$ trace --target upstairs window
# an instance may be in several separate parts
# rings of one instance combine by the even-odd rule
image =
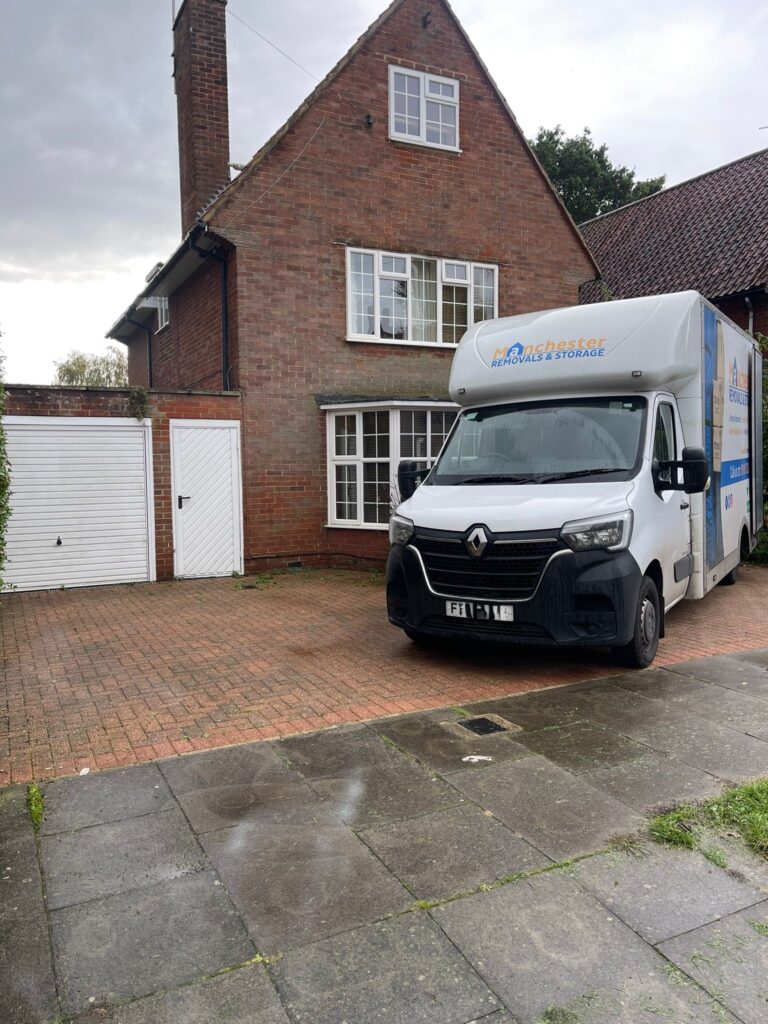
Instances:
[[[459,143],[459,81],[395,66],[389,66],[389,81],[390,137],[395,140],[458,151]]]
[[[157,330],[159,331],[168,326],[170,320],[169,301],[168,297],[162,296],[157,297]]]
[[[410,344],[456,345],[469,326],[498,316],[498,268],[492,265],[367,250],[348,249],[348,337],[352,340],[399,342]]]

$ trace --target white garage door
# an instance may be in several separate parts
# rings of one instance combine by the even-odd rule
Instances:
[[[24,590],[143,581],[154,578],[154,526],[151,471],[151,426],[132,419],[48,417],[6,417],[4,421],[11,472],[11,513],[7,534],[7,560],[4,572],[5,583]]]

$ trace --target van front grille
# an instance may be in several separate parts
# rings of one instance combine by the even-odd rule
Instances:
[[[465,543],[468,532],[454,533],[417,529],[409,544],[420,552],[428,580],[433,590],[446,596],[472,598],[496,601],[528,599],[533,595],[550,557],[566,547],[557,534],[492,534],[487,529],[488,545],[479,558],[470,554]]]

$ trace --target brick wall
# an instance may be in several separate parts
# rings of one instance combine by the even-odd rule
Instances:
[[[171,467],[169,419],[241,419],[241,395],[198,392],[151,391],[149,416],[152,420],[153,474],[155,509],[155,541],[158,579],[172,578],[174,573],[173,558]],[[128,389],[107,389],[64,387],[42,387],[6,385],[6,415],[97,417],[131,417]]]
[[[720,300],[715,304],[721,309],[723,313],[739,325],[742,329],[747,330],[749,323],[749,310],[742,296]],[[768,296],[764,294],[752,296],[753,312],[754,316],[753,323],[753,332],[768,336]]]
[[[244,394],[245,511],[250,525],[245,553],[252,567],[279,551],[305,556],[326,552],[380,558],[386,554],[386,536],[373,531],[326,529],[326,465],[324,419],[312,398],[315,393],[446,395],[452,351],[346,341],[345,244],[498,263],[500,315],[578,302],[578,285],[595,273],[580,242],[471,51],[442,4],[433,4],[429,27],[423,28],[424,4],[405,0],[215,215],[211,227],[237,245],[240,352],[237,381]],[[443,74],[460,80],[460,155],[388,140],[388,65],[392,63]],[[274,181],[307,145],[305,152],[277,187]],[[375,119],[372,130],[363,125],[368,113]]]

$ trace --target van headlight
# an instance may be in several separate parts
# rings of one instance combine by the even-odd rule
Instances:
[[[413,534],[414,530],[414,525],[412,521],[398,515],[394,515],[390,518],[389,527],[389,539],[391,544],[395,544],[406,545]]]
[[[561,536],[565,543],[575,551],[583,551],[601,549],[612,551],[624,550],[629,546],[633,524],[633,512],[628,510],[618,515],[611,517],[596,518],[568,523],[562,527]]]

